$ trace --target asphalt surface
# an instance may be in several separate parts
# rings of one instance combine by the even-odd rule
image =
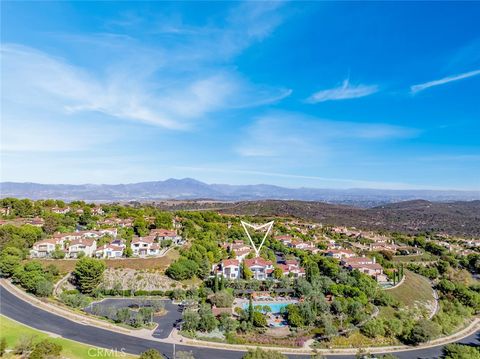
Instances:
[[[173,345],[114,332],[93,326],[80,324],[38,308],[12,294],[0,285],[0,313],[14,320],[40,330],[56,334],[62,337],[98,347],[127,352],[133,354],[138,354],[148,349],[153,348],[159,350],[167,359],[172,359],[173,353]],[[227,350],[195,347],[176,345],[176,351],[191,351],[196,359],[239,359],[243,356],[242,352]],[[393,354],[402,359],[410,359],[414,358],[431,359],[439,358],[441,354],[441,347],[417,350]],[[462,343],[480,346],[480,331],[460,341]],[[339,359],[351,359],[356,357],[348,354],[347,356],[328,356]],[[290,355],[289,358],[309,358],[309,356]]]
[[[89,305],[85,310],[90,313],[92,312],[92,305],[100,306],[105,308],[110,307],[116,308],[116,309],[128,307],[132,305],[140,305],[138,306],[148,305],[152,302],[163,302],[166,312],[163,316],[154,316],[153,321],[158,324],[153,334],[153,337],[163,339],[168,337],[175,326],[181,319],[182,315],[181,310],[178,305],[173,304],[171,300],[166,300],[156,299],[148,300],[137,298],[108,298],[99,302],[95,302]]]

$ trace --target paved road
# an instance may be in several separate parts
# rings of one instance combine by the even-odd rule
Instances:
[[[156,302],[160,301],[164,303],[166,313],[161,316],[154,316],[153,321],[158,324],[158,325],[153,334],[153,337],[163,339],[168,337],[176,324],[182,318],[181,310],[178,305],[173,304],[171,300],[151,299],[153,300],[136,298],[108,298],[99,302],[95,302],[89,305],[85,310],[90,313],[92,312],[92,305],[100,306],[104,308],[116,308],[116,309],[128,307],[132,305],[150,305],[150,302]]]
[[[173,348],[171,344],[140,338],[118,333],[92,326],[80,324],[38,308],[17,297],[0,285],[0,313],[10,318],[40,330],[56,334],[69,339],[99,347],[120,350],[124,349],[127,353],[138,354],[150,348],[158,349],[166,358],[172,359]],[[177,351],[192,351],[196,359],[240,359],[244,353],[234,351],[205,348],[200,348],[177,345]],[[436,348],[418,350],[394,354],[402,359],[422,358],[429,359],[440,358],[441,348]],[[480,345],[480,332],[460,341],[473,345]],[[351,359],[355,356],[331,356],[331,358],[342,359]],[[302,359],[307,359],[308,356],[293,355],[289,358]]]

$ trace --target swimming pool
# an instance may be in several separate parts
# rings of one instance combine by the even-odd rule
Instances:
[[[279,313],[281,312],[283,308],[290,304],[294,304],[297,302],[290,301],[288,302],[253,302],[253,306],[255,307],[260,306],[266,306],[270,307],[271,311],[271,313]],[[247,310],[248,310],[249,305],[248,301],[242,305],[242,309]]]

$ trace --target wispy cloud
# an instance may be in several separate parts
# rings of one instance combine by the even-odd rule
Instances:
[[[424,83],[411,86],[411,92],[414,94],[429,88],[433,87],[438,86],[452,82],[457,81],[475,76],[480,75],[480,70],[476,70],[464,73],[445,77],[441,79],[437,80],[431,81]]]
[[[334,100],[341,100],[357,98],[368,96],[377,92],[379,87],[376,85],[351,85],[348,79],[346,79],[341,86],[335,88],[318,91],[305,100],[308,103],[316,103]]]
[[[229,174],[234,173],[240,175],[247,175],[249,179],[253,176],[271,182],[273,178],[282,178],[298,180],[307,180],[316,188],[320,188],[323,186],[330,189],[333,183],[335,187],[344,189],[353,188],[380,189],[432,189],[431,186],[416,185],[403,182],[377,181],[373,181],[350,178],[343,178],[329,177],[310,175],[303,175],[288,173],[262,171],[258,171],[245,169],[224,168],[208,167],[180,166],[175,168],[185,171],[189,171],[197,176],[201,173],[222,173]]]
[[[319,159],[331,152],[332,145],[344,142],[354,143],[366,142],[371,145],[373,141],[377,141],[408,138],[417,136],[419,132],[417,129],[378,123],[363,123],[344,121],[336,121],[312,117],[297,113],[279,112],[273,112],[260,117],[243,132],[239,143],[234,150],[243,157],[251,157],[304,158],[314,157]]]
[[[282,3],[244,3],[227,11],[226,20],[219,20],[192,31],[177,31],[182,40],[151,42],[147,44],[135,39],[135,30],[126,35],[119,33],[69,34],[51,34],[52,38],[62,42],[58,49],[68,46],[68,58],[18,44],[3,44],[1,49],[2,65],[2,102],[8,105],[12,117],[20,107],[29,107],[32,113],[43,115],[55,113],[57,118],[68,119],[72,115],[82,115],[86,117],[99,113],[112,119],[148,124],[172,130],[184,130],[196,126],[211,114],[220,111],[260,106],[276,102],[290,95],[290,89],[258,84],[246,78],[230,65],[229,60],[255,42],[263,40],[281,23],[282,17],[278,10]],[[106,28],[112,28],[143,26],[146,19],[143,14],[127,13],[122,19],[107,21]],[[85,57],[85,53],[95,53],[95,62]]]

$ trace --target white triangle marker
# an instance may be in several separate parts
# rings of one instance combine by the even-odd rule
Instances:
[[[249,223],[242,221],[241,220],[241,224],[245,231],[249,239],[252,246],[253,246],[256,256],[257,257],[259,257],[260,251],[263,245],[266,238],[270,232],[273,226],[274,222],[275,221],[272,221],[262,225],[253,225]],[[258,249],[257,248],[250,235],[248,231],[247,227],[253,228],[255,230],[259,230],[267,227],[267,230]]]

